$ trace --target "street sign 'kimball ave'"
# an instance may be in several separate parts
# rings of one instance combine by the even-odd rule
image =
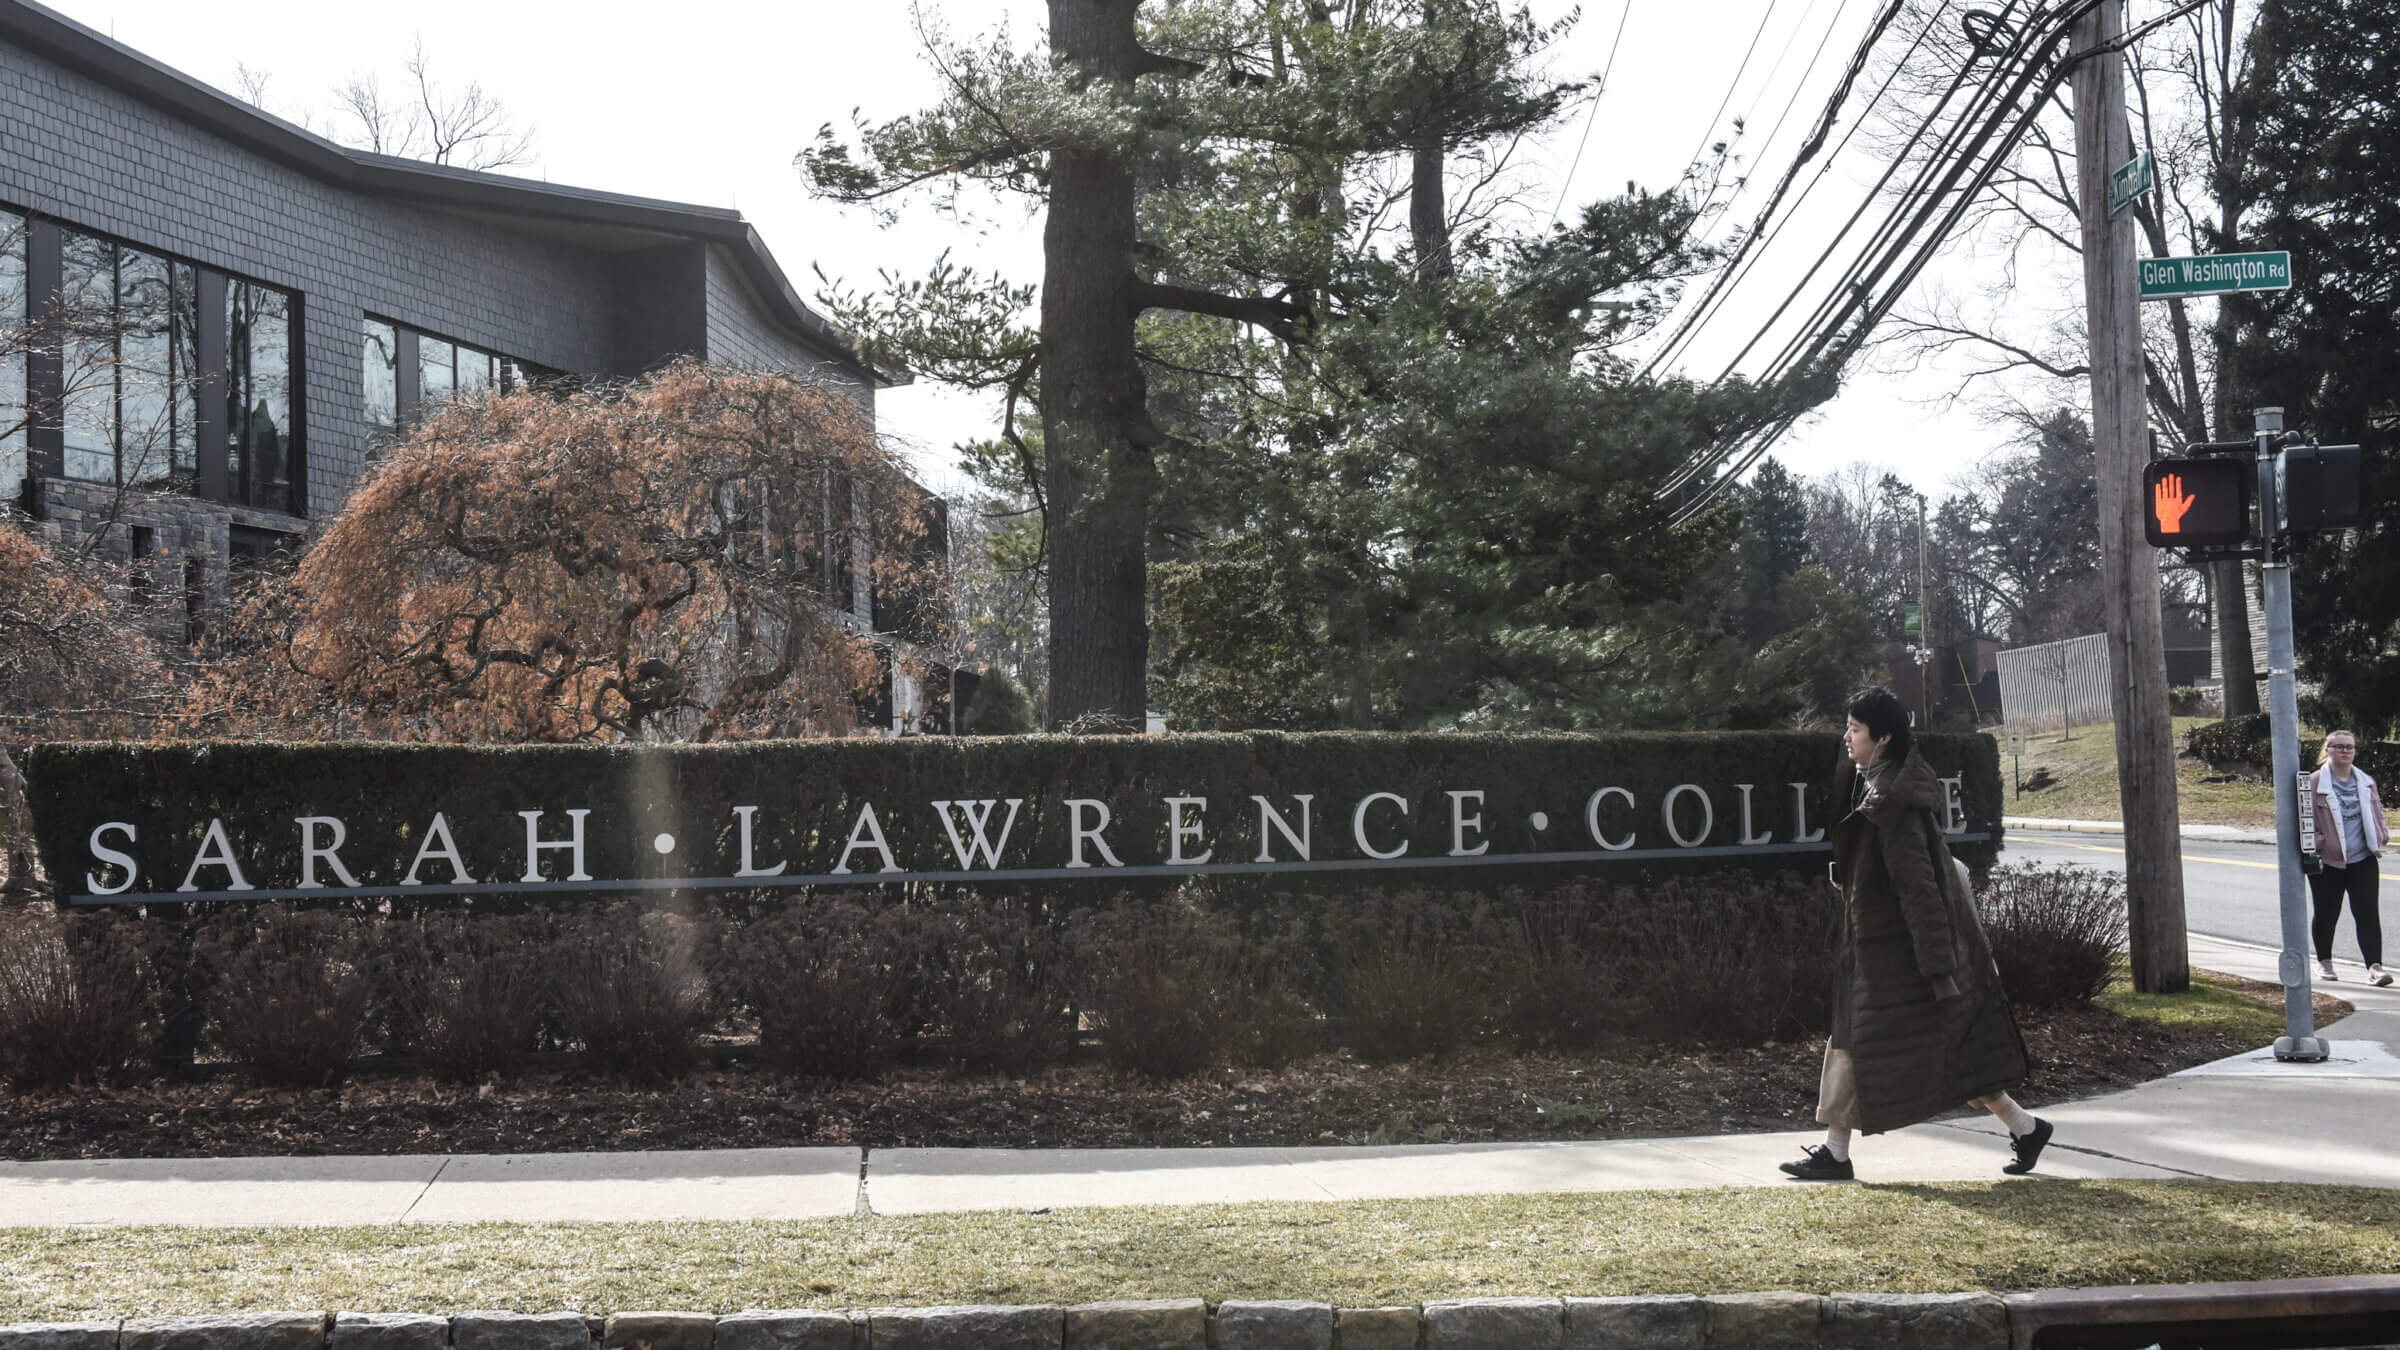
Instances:
[[[2111,216],[2128,204],[2154,187],[2152,156],[2147,152],[2142,152],[2131,162],[2112,172],[2110,180],[2108,211]]]
[[[2144,301],[2182,296],[2262,290],[2283,290],[2293,285],[2289,251],[2177,258],[2139,260],[2139,298]]]

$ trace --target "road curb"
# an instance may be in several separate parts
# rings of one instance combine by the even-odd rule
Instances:
[[[2055,819],[2003,816],[2004,829],[2114,835],[2121,836],[2124,832],[2122,822]],[[2271,845],[2278,841],[2274,831],[2231,826],[2188,823],[2178,826],[2181,838],[2213,842],[2233,842]]]
[[[647,1345],[749,1350],[767,1346],[836,1350],[1003,1346],[1055,1350],[1104,1345],[1115,1350],[1484,1350],[2028,1350],[2042,1333],[2063,1327],[2102,1331],[2115,1344],[2271,1333],[2282,1343],[2335,1343],[2291,1338],[2340,1335],[2350,1344],[2400,1341],[2400,1276],[2369,1275],[2239,1283],[1913,1295],[1771,1291],[1741,1294],[1463,1299],[1351,1309],[1310,1301],[1226,1301],[1211,1308],[1199,1299],[1057,1306],[996,1305],[855,1310],[747,1311],[730,1315],[642,1311],[601,1319],[571,1312],[530,1315],[478,1311],[449,1317],[303,1312],[0,1326],[0,1350],[130,1350],[173,1345],[225,1350],[319,1350],[362,1343],[369,1328],[435,1344],[611,1350]]]

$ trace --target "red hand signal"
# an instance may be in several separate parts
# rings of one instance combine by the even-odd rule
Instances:
[[[2171,473],[2162,477],[2155,486],[2153,506],[2160,534],[2174,534],[2180,532],[2180,522],[2196,499],[2184,493],[2181,475]]]

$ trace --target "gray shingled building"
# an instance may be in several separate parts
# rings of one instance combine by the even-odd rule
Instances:
[[[601,378],[634,376],[679,356],[817,372],[868,403],[891,382],[801,300],[757,234],[736,211],[622,196],[382,156],[343,147],[283,121],[28,0],[0,0],[0,330],[18,332],[65,304],[86,326],[63,341],[0,346],[0,497],[66,538],[105,529],[107,550],[155,559],[199,603],[220,593],[234,560],[296,545],[340,507],[373,450],[422,408],[444,398],[551,376]],[[877,617],[867,594],[848,604],[864,627]]]

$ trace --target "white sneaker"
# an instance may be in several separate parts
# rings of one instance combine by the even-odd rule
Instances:
[[[2320,981],[2329,982],[2338,982],[2340,978],[2336,972],[2334,965],[2330,960],[2319,960],[2318,965],[2318,973]]]
[[[2371,982],[2378,987],[2387,987],[2393,984],[2395,977],[2380,964],[2372,964],[2367,967],[2367,974]]]

